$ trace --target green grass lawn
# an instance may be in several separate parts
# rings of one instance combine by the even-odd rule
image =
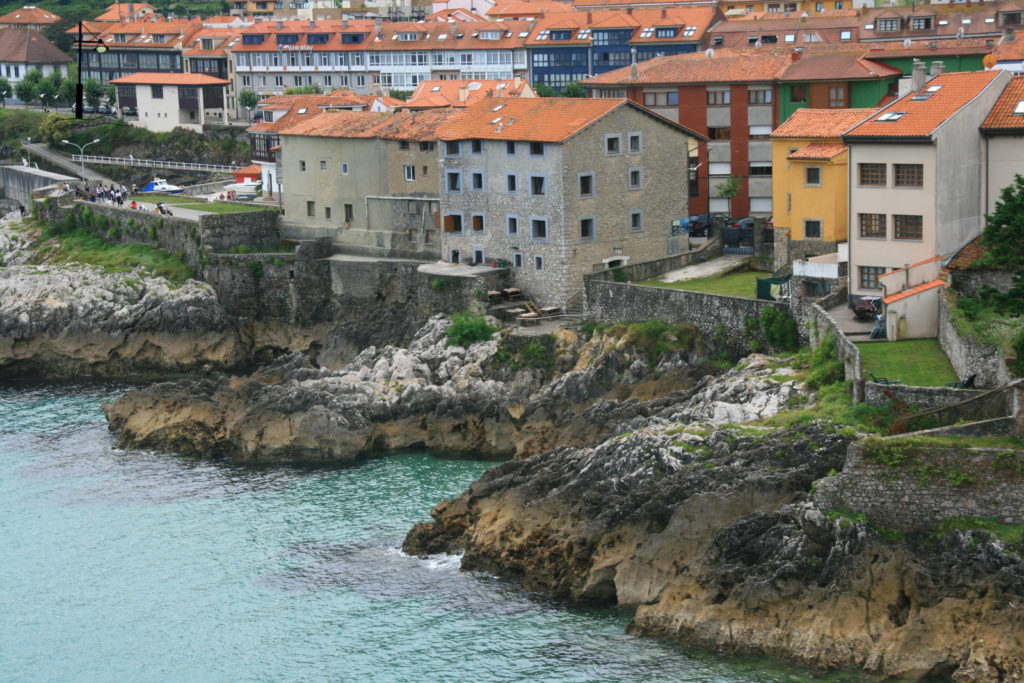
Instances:
[[[41,253],[51,262],[58,263],[64,262],[85,264],[99,266],[111,272],[128,271],[138,266],[143,266],[156,275],[164,277],[173,282],[182,283],[193,276],[192,270],[179,258],[162,250],[139,244],[112,245],[106,242],[96,235],[83,229],[51,236],[56,237],[59,243],[52,248]]]
[[[879,377],[902,380],[903,384],[915,386],[941,386],[958,379],[947,357],[935,338],[906,340],[895,342],[874,342],[857,344],[861,355],[863,370]],[[865,374],[865,379],[871,378]]]
[[[676,289],[750,298],[756,298],[756,282],[758,278],[768,277],[768,274],[750,270],[740,270],[728,274],[699,278],[676,282],[665,282],[658,279],[647,280],[637,283],[641,285]]]
[[[215,214],[236,213],[258,211],[260,207],[249,206],[217,202],[207,202],[190,196],[176,195],[152,195],[145,194],[129,196],[126,201],[130,204],[132,200],[151,206],[161,201],[172,207],[178,207]]]

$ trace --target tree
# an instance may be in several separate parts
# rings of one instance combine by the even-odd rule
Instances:
[[[116,87],[112,84],[108,84],[103,91],[103,96],[107,104],[114,106],[117,100],[117,96]]]
[[[67,139],[71,133],[72,125],[73,120],[63,115],[56,113],[51,113],[46,116],[44,120],[40,123],[39,129],[43,140],[50,145],[54,146],[62,140]]]
[[[565,85],[562,91],[562,97],[584,98],[587,96],[586,89],[577,82],[571,81]]]
[[[44,78],[41,69],[35,68],[27,71],[25,75],[22,80],[30,82],[34,84],[38,84]]]
[[[1016,173],[1013,184],[1003,188],[996,203],[994,213],[986,215],[983,242],[988,248],[986,260],[993,265],[1010,270],[1024,271],[1024,177]]]
[[[13,94],[13,89],[7,78],[0,76],[0,100],[5,108],[6,106],[6,98]]]
[[[719,192],[719,196],[728,200],[729,206],[729,214],[731,217],[731,201],[739,192],[741,188],[741,182],[740,178],[734,176],[730,176],[724,181],[716,185],[715,189]]]
[[[238,95],[238,101],[241,106],[249,111],[251,121],[252,111],[257,105],[259,101],[259,97],[252,89],[242,89]]]
[[[48,76],[41,79],[37,82],[37,95],[44,106],[55,104],[59,91],[62,78],[59,72],[55,71]]]
[[[35,83],[25,78],[24,78],[16,84],[14,88],[14,93],[16,97],[24,103],[27,107],[29,103],[36,99],[37,95],[37,88]]]
[[[100,101],[103,96],[104,92],[102,84],[96,78],[88,78],[84,84],[84,98],[86,103],[94,108],[98,107]]]
[[[64,78],[61,82],[58,91],[58,99],[69,106],[76,99],[76,81],[71,78]]]
[[[555,89],[544,83],[539,83],[534,85],[534,90],[537,96],[542,97],[558,97],[559,95]]]

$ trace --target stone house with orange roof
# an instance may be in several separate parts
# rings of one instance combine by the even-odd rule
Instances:
[[[216,113],[214,119],[219,123],[226,120],[227,112],[226,89],[229,81],[204,74],[146,73],[141,72],[111,80],[112,84],[116,86],[118,110],[130,106],[138,108],[138,116],[127,120],[133,125],[155,132],[169,132],[179,127],[201,133],[211,113]]]
[[[36,6],[25,6],[0,16],[0,28],[11,27],[32,29],[36,31],[43,31],[56,22],[60,21],[61,17],[54,13]]]
[[[510,266],[513,283],[540,305],[565,307],[581,301],[584,275],[615,266],[661,258],[685,249],[684,237],[672,236],[671,221],[689,215],[685,180],[687,149],[702,136],[625,99],[519,99],[481,100],[447,122],[438,131],[440,162],[440,207],[443,230],[442,255],[448,262],[479,264],[503,261]]]
[[[922,63],[911,93],[887,106],[848,131],[842,138],[849,149],[850,186],[849,217],[850,305],[867,296],[877,296],[894,309],[887,317],[889,339],[936,335],[938,327],[937,295],[941,288],[936,263],[953,255],[982,231],[986,206],[986,159],[980,129],[1012,77],[1000,70],[941,74],[925,82]]]
[[[294,239],[331,238],[336,247],[347,253],[436,260],[441,253],[436,140],[438,129],[457,113],[453,109],[386,113],[335,110],[291,118],[293,123],[280,131],[280,165],[286,178],[281,195],[284,208],[282,235]]]

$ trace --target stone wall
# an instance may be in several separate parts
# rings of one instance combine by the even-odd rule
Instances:
[[[5,197],[14,200],[27,207],[31,205],[33,192],[41,189],[59,185],[64,182],[75,183],[78,179],[74,177],[41,170],[33,167],[15,166],[0,166],[0,189]]]
[[[716,236],[695,249],[668,257],[621,266],[614,271],[610,269],[604,270],[585,276],[584,280],[593,279],[604,281],[615,281],[616,273],[627,282],[637,282],[655,278],[671,271],[697,263],[701,263],[719,257],[722,253],[722,244],[720,236]]]
[[[587,278],[584,317],[598,323],[634,322],[656,319],[673,324],[687,321],[700,331],[738,352],[749,352],[754,338],[747,334],[747,318],[759,318],[764,309],[773,308],[789,313],[785,303],[737,297],[605,281],[595,278]],[[767,348],[764,338],[758,331],[757,340]]]
[[[226,311],[245,320],[258,320],[308,326],[332,320],[336,312],[330,285],[330,267],[324,259],[331,255],[331,243],[329,238],[300,243],[292,253],[224,254],[211,253],[200,267],[201,278],[213,287]]]
[[[865,401],[865,393],[859,349],[843,334],[837,322],[830,316],[822,305],[834,306],[839,296],[846,297],[845,290],[838,290],[820,301],[801,308],[807,313],[798,317],[805,319],[805,324],[800,325],[801,329],[807,329],[810,344],[812,348],[817,348],[830,333],[835,339],[838,358],[843,362],[845,380],[851,383],[853,388],[853,402],[857,403]]]
[[[839,242],[816,239],[792,240],[790,230],[777,227],[774,232],[774,246],[773,261],[774,269],[777,274],[788,274],[792,272],[792,261],[800,259],[805,259],[810,256],[817,256],[828,253],[833,253],[837,251]]]
[[[967,295],[975,295],[985,284],[1002,292],[1008,291],[1013,286],[1014,273],[994,270],[951,270],[952,285],[955,290]]]
[[[865,446],[853,443],[848,450],[845,466],[840,474],[815,481],[814,503],[822,510],[842,510],[865,514],[870,522],[882,527],[907,531],[929,531],[944,519],[971,517],[994,517],[1004,524],[1024,524],[1024,458],[1019,451],[939,448],[906,449],[904,461],[898,465],[881,464],[865,453]]]
[[[959,390],[947,388],[905,387],[901,392],[898,387],[890,387],[896,390],[890,392],[894,398],[917,399],[925,410],[899,419],[890,431],[894,433],[915,431],[945,425],[973,422],[1014,415],[1019,409],[1019,399],[1016,394],[1019,381],[1012,384],[986,391]],[[931,398],[931,405],[926,404]]]
[[[980,395],[986,392],[978,390],[959,389],[950,387],[933,387],[911,386],[900,384],[881,384],[869,381],[864,381],[865,402],[871,405],[882,406],[888,406],[893,400],[902,402],[921,410],[930,410],[949,406]]]
[[[997,347],[981,343],[970,337],[964,337],[959,334],[951,320],[950,309],[954,293],[946,291],[939,298],[939,319],[938,340],[959,378],[964,381],[971,375],[977,375],[975,382],[976,386],[984,388],[1002,386],[1011,381],[1012,377],[1003,355]]]

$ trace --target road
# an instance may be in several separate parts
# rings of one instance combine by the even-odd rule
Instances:
[[[64,155],[51,149],[43,143],[31,143],[22,141],[22,148],[70,172],[80,178],[82,166],[79,162],[72,161],[68,155]],[[98,182],[106,185],[113,184],[120,185],[120,182],[95,172],[90,167],[85,166],[86,179],[91,183]]]

